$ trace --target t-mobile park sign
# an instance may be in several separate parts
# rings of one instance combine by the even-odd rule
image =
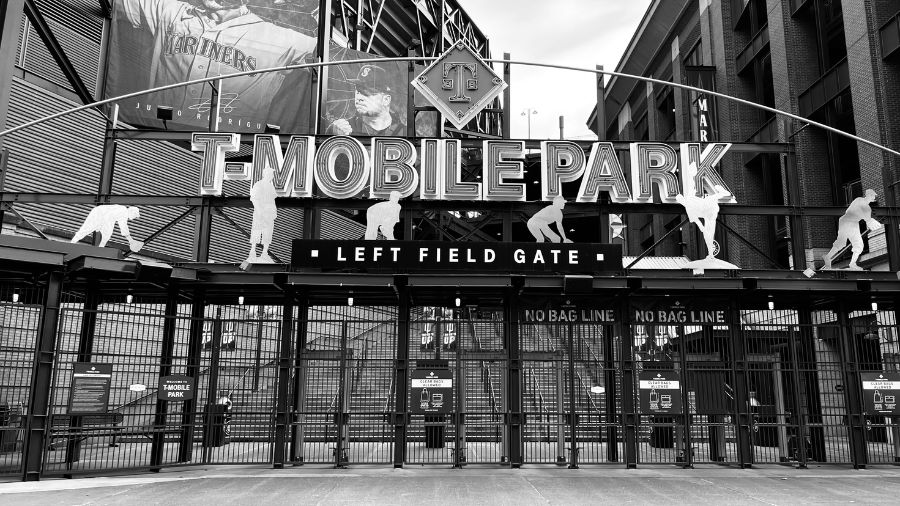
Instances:
[[[254,136],[252,162],[225,162],[226,154],[240,150],[241,134],[209,132],[192,134],[192,149],[202,154],[200,195],[221,195],[224,180],[242,180],[259,181],[267,168],[274,171],[273,181],[277,196],[304,198],[323,196],[339,199],[354,198],[388,199],[395,190],[403,197],[415,196],[423,200],[443,200],[526,201],[525,165],[525,142],[518,140],[483,140],[481,181],[463,181],[462,142],[456,139],[422,139],[418,146],[403,138],[372,138],[368,147],[356,138],[345,136],[328,137],[318,145],[314,136],[291,136],[284,145],[279,135],[259,134]],[[631,178],[627,180],[613,144],[608,142],[593,143],[588,153],[578,144],[568,141],[543,141],[541,145],[541,199],[548,202],[560,196],[562,183],[580,182],[575,202],[596,203],[601,193],[607,193],[615,203],[652,203],[655,188],[663,203],[676,203],[683,190],[688,189],[699,197],[717,193],[721,202],[735,202],[732,194],[715,168],[732,145],[727,143],[683,143],[678,150],[667,144],[647,142],[632,143],[629,147]]]

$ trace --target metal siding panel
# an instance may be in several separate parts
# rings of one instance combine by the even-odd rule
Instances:
[[[81,32],[77,32],[51,20],[47,22],[70,61],[87,87],[91,89],[95,88],[98,80],[100,55],[100,46],[84,37]],[[71,89],[71,86],[49,51],[33,27],[29,23],[28,32],[28,41],[23,64],[24,69],[60,85]]]

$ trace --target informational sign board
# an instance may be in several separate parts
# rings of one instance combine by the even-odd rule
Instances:
[[[878,414],[890,416],[895,416],[900,415],[897,401],[900,396],[900,373],[888,372],[864,372],[860,374],[862,383],[864,407],[866,412],[870,414]]]
[[[453,383],[452,371],[448,368],[420,368],[411,371],[411,384],[410,413],[419,414],[448,414],[454,412]]]
[[[437,241],[372,241],[294,240],[291,265],[294,269],[303,268],[372,270],[400,272],[444,271],[530,273],[570,273],[589,274],[606,271],[622,271],[622,245],[601,244],[543,243],[483,243],[469,242],[457,244]]]
[[[112,365],[80,362],[74,364],[73,374],[68,409],[68,415],[80,415],[104,413],[108,412],[108,407],[112,374]]]
[[[182,375],[169,375],[171,376],[160,377],[157,390],[158,399],[169,401],[183,401],[193,399],[193,393],[194,379],[190,377]]]
[[[669,370],[642,371],[639,377],[639,392],[641,412],[645,414],[681,414],[682,410],[680,376],[678,372]]]

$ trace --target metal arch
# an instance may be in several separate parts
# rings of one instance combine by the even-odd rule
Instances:
[[[803,122],[868,145],[900,157],[900,152],[858,136],[795,114],[722,93],[683,84],[647,77],[613,71],[543,63],[498,59],[485,59],[489,63],[513,64],[614,76],[658,84],[706,94],[784,116]],[[220,76],[201,78],[167,85],[131,93],[94,102],[63,111],[19,125],[15,127],[0,131],[0,138],[23,129],[87,109],[155,92],[191,85],[254,74],[301,69],[326,67],[331,65],[372,63],[370,58],[351,60],[297,64],[241,72]],[[380,58],[381,61],[433,61],[436,57],[400,57]]]

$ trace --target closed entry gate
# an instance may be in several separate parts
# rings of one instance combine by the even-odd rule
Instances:
[[[389,464],[392,460],[394,433],[392,419],[396,386],[394,379],[397,327],[397,311],[395,307],[312,306],[305,321],[299,321],[297,367],[293,370],[295,395],[290,435],[290,461],[297,463],[322,463],[343,466],[358,463]]]
[[[426,306],[412,308],[409,357],[411,366],[408,404],[409,408],[405,460],[409,464],[448,464],[458,466],[477,463],[500,464],[509,462],[509,436],[506,424],[507,415],[506,394],[507,361],[505,348],[507,327],[500,312],[472,307],[448,308]],[[441,382],[430,379],[437,376],[445,380]]]

